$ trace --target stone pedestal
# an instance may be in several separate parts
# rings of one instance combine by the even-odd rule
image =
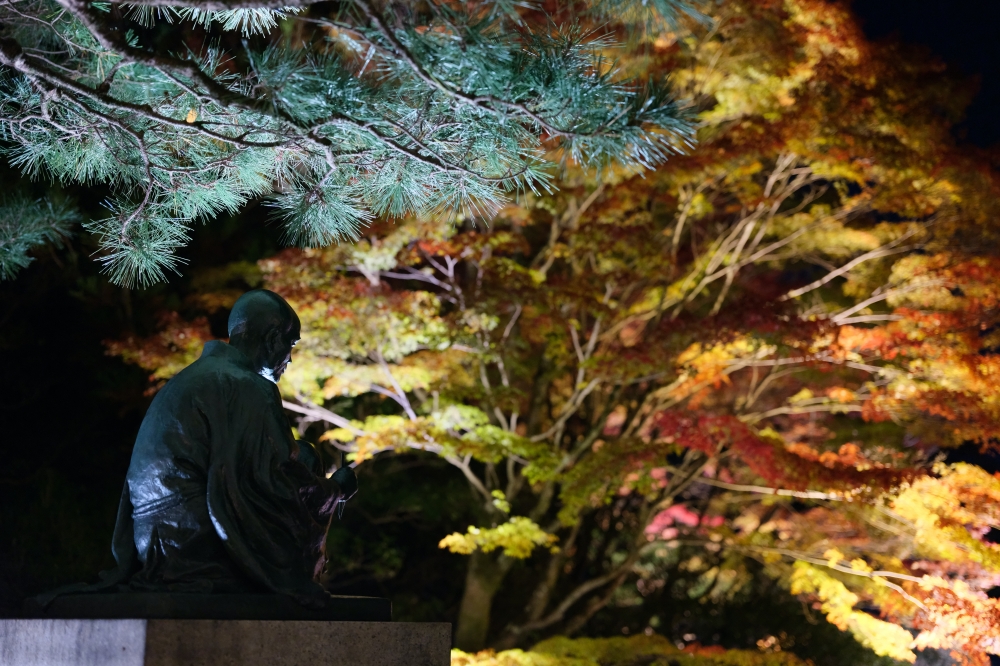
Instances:
[[[449,666],[452,628],[447,623],[430,623],[270,620],[113,619],[0,619],[0,663],[4,666]]]
[[[128,592],[113,593],[65,594],[43,604],[40,598],[28,599],[24,606],[23,617],[39,619],[164,619],[187,620],[302,620],[325,621],[391,622],[391,604],[388,599],[372,597],[348,596],[331,596],[323,609],[312,609],[298,604],[289,596],[277,594],[213,594]]]

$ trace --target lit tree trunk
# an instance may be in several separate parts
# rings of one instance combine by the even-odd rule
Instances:
[[[490,625],[492,601],[512,563],[510,559],[503,556],[497,557],[477,551],[470,555],[464,592],[460,607],[455,639],[456,647],[466,651],[478,651],[485,647]]]

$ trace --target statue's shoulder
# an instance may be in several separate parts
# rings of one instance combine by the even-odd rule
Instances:
[[[200,357],[168,382],[168,386],[173,383],[175,389],[186,390],[218,390],[229,387],[244,391],[267,389],[268,381],[256,373],[247,357],[238,350],[221,341],[211,341],[206,343]]]
[[[281,410],[281,400],[274,384],[253,371],[251,362],[239,351],[222,342],[209,342],[200,357],[167,382],[156,394],[145,416],[136,446],[148,441],[154,449],[162,441],[164,432],[172,431],[205,417],[211,422],[217,419],[229,420],[236,418],[246,423]]]

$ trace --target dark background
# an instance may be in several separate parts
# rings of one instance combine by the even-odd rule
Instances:
[[[875,39],[896,38],[908,43],[923,45],[946,62],[959,74],[979,77],[980,90],[968,112],[966,121],[957,128],[957,137],[981,147],[993,147],[1000,142],[1000,124],[997,119],[1000,102],[1000,29],[1000,3],[995,0],[950,1],[944,0],[853,0],[852,6],[869,38]]]
[[[195,230],[193,243],[182,253],[190,262],[184,276],[148,290],[124,290],[108,284],[89,255],[96,249],[85,235],[78,235],[64,248],[39,251],[36,261],[15,280],[0,283],[0,617],[17,613],[24,596],[67,582],[93,579],[96,572],[112,565],[109,546],[117,504],[134,437],[149,400],[145,372],[104,355],[102,340],[153,333],[158,311],[182,308],[194,272],[238,260],[255,261],[280,249],[280,230],[263,208],[255,206],[236,219],[220,219]],[[1000,125],[994,120],[1000,103],[1000,78],[995,71],[1000,58],[1000,2],[946,2],[942,0],[856,0],[853,5],[869,37],[923,45],[946,61],[958,76],[978,76],[981,88],[964,121],[956,130],[956,140],[983,148],[994,148],[1000,141]],[[405,604],[439,619],[453,614],[461,563],[442,560],[442,553],[397,553],[399,560],[384,565],[414,597]],[[798,603],[774,598],[764,613],[732,609],[740,617],[727,617],[724,623],[754,637],[790,625]],[[360,575],[345,581],[340,593],[394,594],[378,576]],[[67,193],[96,216],[103,194],[99,190],[70,189]],[[0,182],[7,191],[20,180],[16,173],[0,165]],[[367,472],[388,479],[406,473],[405,462],[395,468]],[[399,505],[427,501],[427,492],[412,501],[401,493],[393,498]],[[974,460],[996,472],[996,459]],[[436,510],[445,511],[446,497],[442,491]],[[33,184],[38,196],[45,195],[46,184]],[[405,529],[422,529],[411,517]],[[363,504],[350,520],[363,519]],[[832,637],[824,634],[817,647]],[[431,479],[409,479],[420,484]],[[751,606],[760,611],[760,599]]]

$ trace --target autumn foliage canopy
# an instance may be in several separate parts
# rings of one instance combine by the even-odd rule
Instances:
[[[912,662],[923,648],[943,649],[970,665],[1000,653],[1000,602],[987,594],[1000,583],[1000,478],[972,464],[947,462],[959,446],[996,450],[1000,430],[1000,265],[995,256],[999,187],[987,158],[956,146],[950,135],[970,93],[939,64],[894,45],[867,43],[848,9],[824,0],[730,0],[713,9],[711,25],[695,20],[675,32],[652,31],[616,55],[634,76],[670,80],[701,121],[696,148],[652,171],[585,171],[568,161],[555,190],[523,197],[494,218],[424,216],[374,221],[357,243],[283,252],[253,265],[237,265],[202,278],[205,285],[151,337],[110,342],[110,352],[149,369],[156,385],[194,359],[210,335],[207,316],[225,309],[247,285],[271,288],[286,297],[302,318],[303,338],[280,389],[298,431],[361,466],[390,455],[444,460],[467,485],[476,521],[465,530],[439,533],[440,547],[468,557],[455,637],[462,650],[510,650],[455,656],[461,664],[570,663],[573,641],[598,614],[673,596],[726,605],[758,577],[769,577],[877,655]],[[756,663],[698,646],[678,655],[676,663]],[[791,664],[795,658],[764,641],[753,658]],[[653,636],[649,654],[674,654]],[[546,638],[538,652],[518,652]]]

